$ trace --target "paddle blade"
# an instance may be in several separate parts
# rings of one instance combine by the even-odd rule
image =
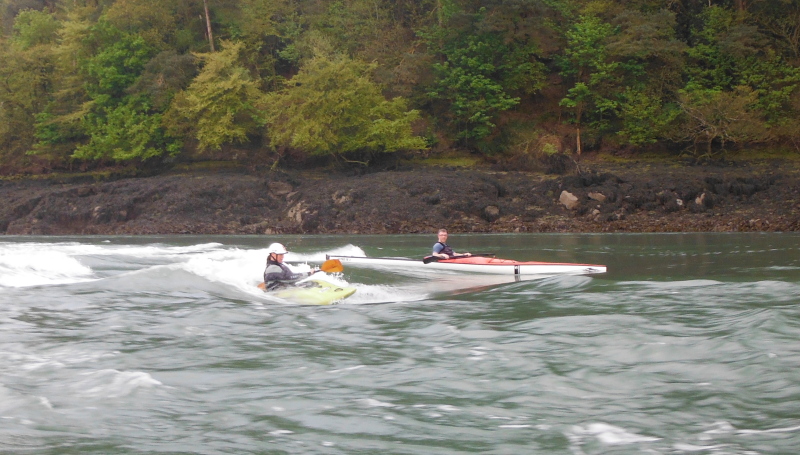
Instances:
[[[440,258],[435,256],[427,256],[423,258],[423,263],[426,264],[440,260]]]
[[[344,269],[342,264],[340,260],[336,259],[331,259],[331,260],[324,261],[320,267],[320,270],[327,273],[333,273],[342,272]]]

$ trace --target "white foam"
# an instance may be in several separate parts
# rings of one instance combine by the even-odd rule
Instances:
[[[368,285],[356,283],[350,283],[349,285],[357,289],[353,295],[343,302],[350,305],[357,304],[365,304],[420,301],[430,297],[430,292],[420,292],[415,289],[411,289],[387,285]]]
[[[381,401],[370,398],[361,400],[366,406],[373,407],[397,407],[394,404],[386,402],[381,402]]]
[[[9,389],[0,382],[0,412],[5,412],[18,406],[22,403],[19,397],[19,394]]]
[[[61,251],[57,251],[40,249],[29,251],[1,248],[0,253],[0,287],[23,287],[45,285],[64,284],[88,281],[95,279],[91,268],[84,266],[76,259]]]
[[[56,244],[54,246],[69,254],[80,255],[105,256],[129,256],[137,258],[157,258],[174,259],[192,255],[213,252],[222,249],[223,245],[219,243],[209,243],[185,246],[174,246],[154,244],[150,245],[99,245],[72,243]]]
[[[134,258],[138,261],[145,259],[156,259],[168,262],[186,259],[195,255],[209,254],[219,250],[223,246],[218,243],[211,243],[186,246],[171,246],[157,245],[137,246],[104,244],[100,245],[71,242],[45,243],[17,242],[0,242],[0,287],[22,287],[79,283],[98,279],[92,269],[80,260],[90,257],[107,256],[121,256],[120,260],[126,263],[126,257]]]
[[[763,430],[749,430],[745,429],[741,430],[737,430],[737,434],[743,434],[748,435],[752,434],[775,433],[795,432],[800,431],[800,426],[792,426],[794,427],[779,428],[775,428]]]
[[[677,443],[673,445],[674,449],[684,452],[693,452],[714,450],[719,449],[725,447],[724,445],[702,446],[695,445],[686,443]]]
[[[7,366],[11,365],[20,370],[31,371],[49,367],[60,368],[65,364],[57,360],[34,355],[21,354],[10,352],[2,352],[0,355],[3,364]]]
[[[622,428],[604,423],[591,423],[585,427],[577,426],[572,426],[572,433],[580,439],[586,436],[594,437],[602,443],[610,445],[620,445],[637,443],[642,442],[651,442],[661,440],[659,438],[644,436],[629,432]]]
[[[121,245],[105,242],[86,244],[75,242],[0,242],[0,288],[79,283],[117,276],[163,274],[165,269],[169,271],[183,271],[213,283],[219,283],[246,294],[255,301],[277,301],[255,286],[261,282],[267,256],[266,249],[245,249],[226,247],[219,243],[204,243],[186,246],[174,246],[158,244],[140,245]],[[358,304],[416,301],[430,297],[431,292],[417,286],[406,288],[394,286],[351,284],[344,279],[345,274],[315,274],[313,278],[328,281],[338,286],[354,286],[358,291],[345,303]],[[285,262],[294,272],[304,272],[325,261],[327,255],[366,256],[359,246],[348,244],[327,250],[300,253],[291,251],[285,256]],[[125,264],[122,268],[93,270],[88,264],[95,266],[100,258],[113,257],[114,262]],[[102,259],[102,265],[109,262]]]
[[[27,395],[6,387],[0,382],[0,413],[2,413],[21,408],[28,408],[41,406],[48,409],[52,409],[53,407],[49,400],[45,397]],[[2,416],[2,418],[9,419],[14,417]]]
[[[331,369],[330,373],[338,373],[346,371],[352,371],[364,368],[366,366],[364,365],[355,365],[357,366],[348,367],[340,369],[332,370]]]
[[[106,369],[93,372],[83,373],[87,378],[78,384],[79,392],[81,395],[97,397],[112,398],[127,396],[141,389],[149,388],[163,384],[144,372],[122,372],[112,369]]]
[[[255,287],[261,282],[267,256],[266,249],[252,250],[233,249],[210,251],[188,258],[183,262],[170,265],[171,269],[183,270],[213,282],[223,283],[260,300],[270,301],[277,300]],[[379,285],[365,285],[347,282],[341,273],[327,274],[319,271],[307,279],[322,280],[338,286],[356,286],[357,292],[346,300],[347,304],[381,303],[390,302],[423,300],[431,295],[426,292],[410,292],[396,287]],[[290,251],[284,258],[286,264],[293,272],[300,273],[310,271],[312,266],[324,262],[327,255],[365,255],[362,249],[352,245],[325,251],[306,253],[295,253]]]

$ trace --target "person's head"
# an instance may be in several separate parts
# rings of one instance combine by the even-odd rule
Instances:
[[[446,229],[440,229],[438,232],[438,237],[439,241],[443,243],[447,240],[448,236],[448,233]]]
[[[270,258],[272,258],[278,262],[282,262],[283,256],[289,251],[280,243],[271,243],[267,249]]]

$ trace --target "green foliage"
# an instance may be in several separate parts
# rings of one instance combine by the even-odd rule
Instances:
[[[686,50],[689,61],[686,69],[690,86],[711,89],[729,90],[736,85],[736,59],[733,55],[725,51],[723,44],[728,35],[728,31],[734,24],[733,12],[720,7],[713,7],[706,10],[702,27],[694,32],[695,44]]]
[[[798,112],[792,106],[793,95],[800,85],[800,68],[787,62],[766,45],[768,39],[755,27],[743,22],[741,16],[730,10],[720,7],[710,7],[703,11],[701,24],[693,31],[697,44],[689,48],[686,69],[688,81],[679,99],[681,107],[688,116],[687,134],[697,142],[699,136],[706,145],[706,154],[712,154],[712,145],[724,146],[725,142],[757,142],[765,140],[772,136],[771,128],[792,123]],[[721,113],[727,103],[727,113]]]
[[[297,14],[287,0],[240,0],[239,9],[230,27],[231,40],[244,43],[241,61],[250,71],[252,76],[261,82],[260,87],[263,91],[277,88],[280,82],[279,71],[295,66],[301,57],[297,49],[296,41],[302,33],[302,27]]]
[[[679,112],[674,106],[664,105],[663,100],[640,90],[630,88],[623,93],[619,114],[622,126],[618,134],[626,139],[629,144],[636,146],[643,146],[656,143],[659,139],[663,138],[666,131],[671,127]]]
[[[750,87],[758,98],[757,105],[763,113],[770,124],[778,125],[791,118],[796,118],[798,112],[793,111],[791,104],[793,95],[798,92],[800,85],[800,67],[788,65],[783,59],[776,56],[769,58],[759,59],[749,58],[741,71],[741,83]]]
[[[682,85],[683,53],[687,47],[675,38],[675,21],[672,15],[664,11],[646,12],[624,10],[615,15],[613,24],[596,15],[584,14],[564,33],[568,43],[558,61],[562,74],[572,86],[567,85],[567,93],[560,103],[571,115],[567,120],[575,124],[579,151],[581,128],[593,135],[615,136],[624,143],[635,146],[653,144],[662,139],[673,126],[678,110],[670,100]]]
[[[546,71],[544,65],[535,58],[537,47],[533,43],[502,39],[502,35],[494,31],[482,31],[486,26],[486,12],[483,8],[473,15],[461,14],[453,2],[443,2],[439,14],[439,24],[419,33],[431,47],[439,53],[442,61],[432,65],[435,80],[428,90],[428,95],[431,99],[445,103],[448,111],[444,114],[457,129],[456,137],[467,143],[473,143],[491,135],[495,129],[498,115],[518,105],[521,99],[513,93],[534,94],[543,88]],[[443,24],[457,18],[466,20],[469,25],[457,35]]]
[[[34,129],[33,120],[35,115],[42,110],[47,101],[47,94],[55,76],[55,60],[52,46],[47,44],[39,44],[31,47],[5,46],[0,42],[0,102],[0,165],[4,156],[11,160],[24,155],[34,142]]]
[[[677,139],[691,143],[693,155],[711,157],[714,153],[713,144],[718,144],[723,151],[727,143],[750,142],[762,141],[769,138],[769,130],[757,105],[757,95],[750,88],[741,86],[732,91],[725,91],[713,89],[698,89],[681,91],[678,104],[683,112],[679,128],[674,131]]]
[[[566,34],[567,42],[560,64],[563,75],[573,81],[573,86],[568,88],[566,97],[561,100],[560,105],[569,109],[573,115],[572,121],[578,125],[584,124],[586,115],[595,127],[599,127],[602,121],[618,107],[613,88],[618,87],[620,63],[612,60],[607,47],[607,41],[616,31],[614,27],[595,16],[583,15]]]
[[[180,151],[180,143],[166,135],[161,125],[161,114],[152,114],[146,99],[142,97],[126,97],[121,104],[114,106],[105,106],[89,115],[84,120],[85,130],[89,132],[90,138],[88,143],[77,147],[73,154],[74,158],[96,160],[109,158],[116,161],[143,160],[167,154],[174,156]]]
[[[196,139],[201,149],[220,149],[223,144],[246,141],[249,135],[258,132],[264,121],[258,106],[262,104],[263,94],[245,67],[239,61],[243,43],[223,42],[223,49],[217,53],[197,54],[204,64],[203,68],[188,88],[176,95],[164,117],[164,123],[174,136],[190,135]]]
[[[134,35],[123,34],[116,29],[101,23],[91,32],[97,35],[104,35],[98,38],[103,40],[102,46],[99,52],[85,61],[82,68],[87,80],[86,90],[94,100],[104,95],[111,97],[117,97],[122,95],[124,90],[134,82],[143,70],[145,65],[154,53],[154,49],[148,45],[142,37]]]
[[[154,109],[161,112],[167,108],[175,94],[188,87],[198,72],[195,56],[187,54],[178,54],[172,50],[168,50],[159,53],[148,62],[134,84],[126,88],[126,93],[136,95],[143,95],[150,99]]]
[[[54,16],[50,14],[33,10],[23,10],[17,16],[14,25],[14,42],[23,49],[26,49],[36,45],[54,43],[61,25]]]
[[[309,30],[324,37],[332,46],[334,51],[348,55],[364,56],[365,54],[374,55],[375,53],[370,50],[376,46],[383,48],[377,52],[382,53],[386,48],[398,44],[392,41],[394,24],[390,16],[391,8],[380,4],[384,2],[357,0],[335,0],[327,2],[320,2],[325,9],[320,11],[320,15],[314,15],[308,18],[308,26]],[[300,37],[300,48],[304,49],[306,58],[314,55],[314,46],[306,43],[304,37]]]
[[[91,26],[66,28],[58,54],[63,55],[74,50],[72,63],[66,60],[66,68],[71,63],[75,66],[74,79],[64,77],[61,88],[42,111],[36,115],[35,153],[52,155],[68,153],[72,159],[93,160],[111,159],[117,161],[144,160],[165,154],[178,153],[175,140],[166,136],[161,125],[161,115],[151,109],[149,97],[141,95],[130,95],[126,92],[142,73],[155,50],[140,36],[124,33],[107,22],[101,21]],[[83,81],[81,91],[69,81]]]
[[[234,141],[260,147],[266,134],[274,145],[298,149],[292,154],[345,155],[349,160],[373,153],[425,146],[410,130],[413,120],[424,117],[428,135],[438,154],[455,144],[486,154],[513,154],[519,149],[570,151],[561,122],[572,124],[575,143],[645,151],[668,139],[697,150],[696,154],[718,153],[726,144],[762,142],[788,150],[800,141],[800,5],[797,0],[742,2],[570,0],[346,0],[324,1],[264,0],[208,1],[212,30],[222,51],[208,54],[191,54],[209,48],[203,1],[121,0],[76,1],[0,0],[0,167],[34,161],[60,167],[72,160],[143,160],[193,149],[218,149]],[[547,142],[530,142],[530,131]],[[26,157],[26,153],[42,155],[45,159]]]
[[[86,91],[92,102],[84,104],[80,122],[82,129],[88,137],[88,142],[77,145],[72,158],[93,160],[110,159],[117,161],[144,160],[165,154],[176,154],[178,150],[174,139],[167,138],[161,125],[161,115],[152,111],[149,99],[143,96],[126,95],[126,91],[138,78],[155,51],[141,36],[124,33],[106,22],[101,22],[90,29],[88,40],[97,46],[95,54],[84,60],[81,69],[86,76]]]
[[[787,59],[795,59],[800,58],[800,2],[789,0],[784,1],[762,2],[753,3],[752,16],[754,21],[758,26],[772,37],[770,44],[774,46],[777,54]]]
[[[405,99],[398,97],[388,101],[382,94],[380,87],[369,78],[376,66],[342,56],[332,57],[318,55],[306,63],[297,75],[288,82],[282,91],[269,94],[266,99],[267,133],[273,145],[297,148],[308,151],[311,155],[345,155],[357,152],[391,152],[403,149],[425,149],[424,139],[413,135],[411,125],[413,121],[419,118],[419,111],[408,109]]]
[[[46,73],[49,77],[48,83],[39,95],[42,105],[31,117],[36,140],[28,150],[28,154],[43,155],[56,162],[66,161],[78,143],[86,139],[81,123],[82,116],[86,113],[90,101],[86,91],[87,81],[81,67],[95,50],[88,44],[96,41],[91,39],[92,22],[83,19],[81,14],[70,13],[60,29],[58,43],[50,48],[54,65],[50,72]]]
[[[107,22],[123,32],[139,35],[149,46],[156,48],[165,48],[171,40],[176,28],[175,11],[170,6],[170,2],[165,2],[161,0],[115,0],[113,4],[107,9],[104,16]]]

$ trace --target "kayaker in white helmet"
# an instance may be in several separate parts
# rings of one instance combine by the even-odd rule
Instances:
[[[318,271],[316,268],[308,272],[294,273],[283,261],[284,255],[289,252],[282,243],[271,243],[267,249],[268,256],[264,276],[264,282],[267,290],[273,290],[283,286],[291,284]]]
[[[463,253],[457,253],[448,245],[446,243],[448,237],[448,233],[446,229],[439,229],[438,234],[438,241],[434,244],[433,249],[432,256],[447,259],[458,257],[468,257],[472,254],[467,252]]]

